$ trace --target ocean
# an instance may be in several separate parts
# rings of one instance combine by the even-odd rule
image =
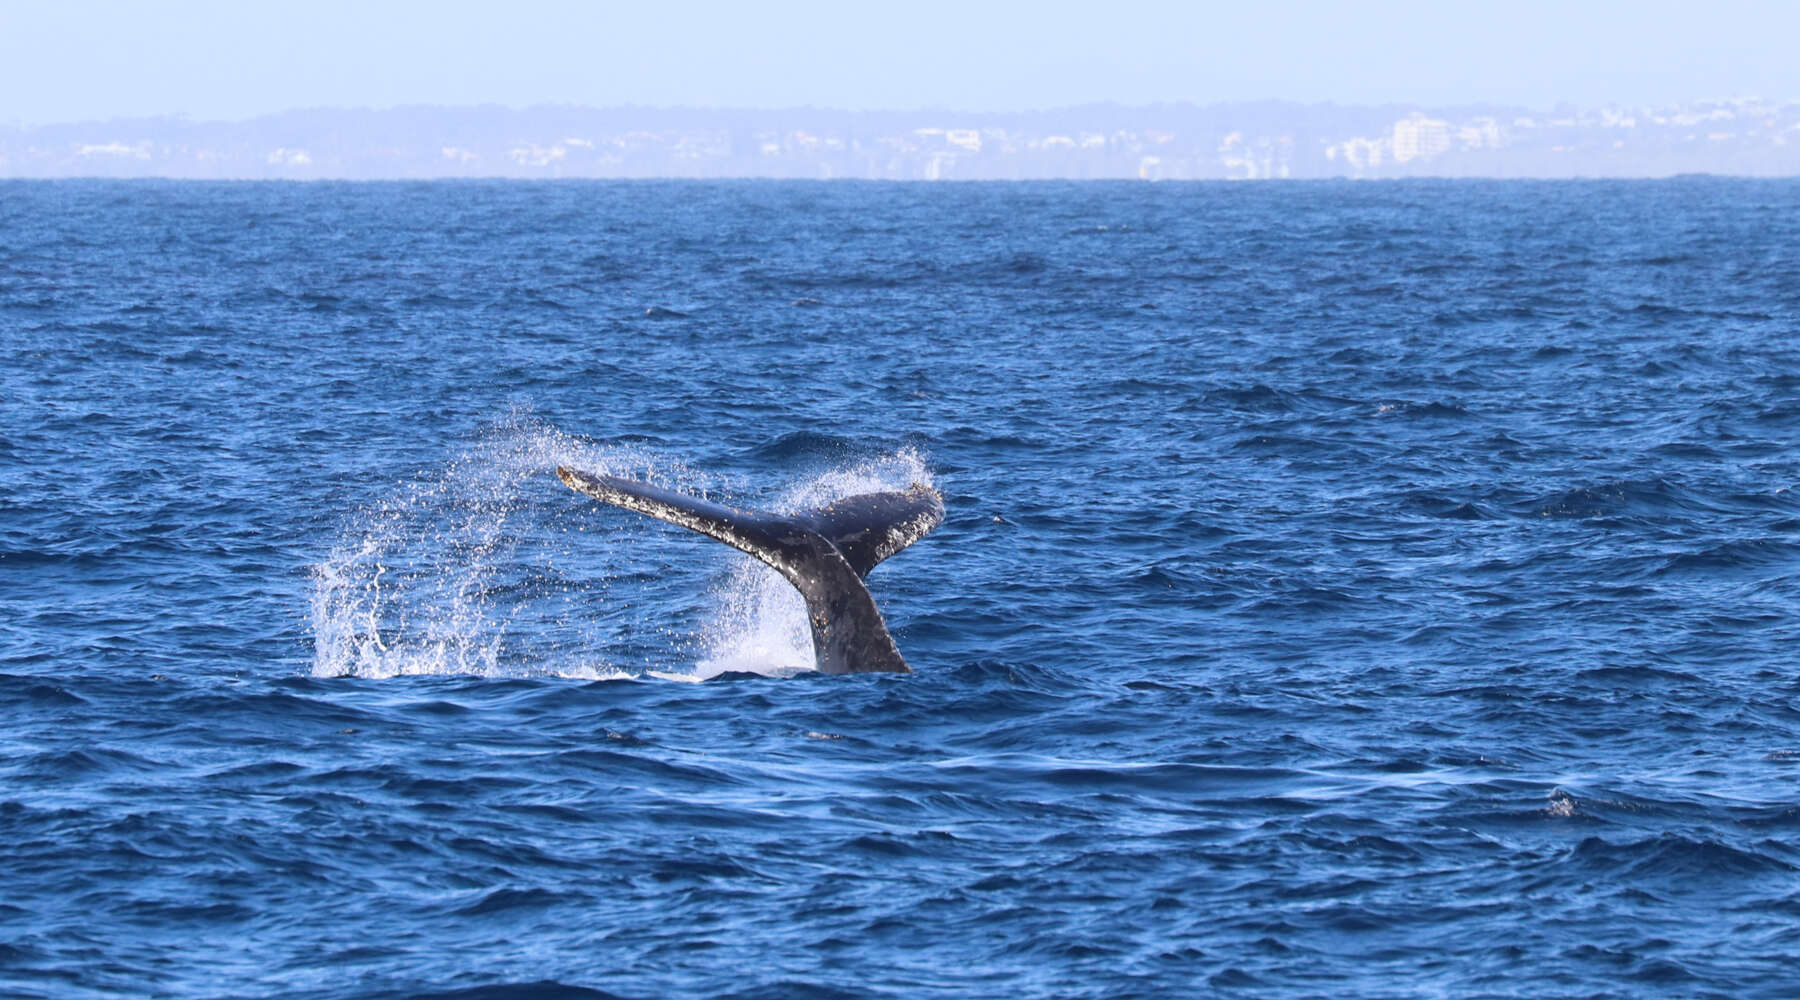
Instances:
[[[1142,997],[1794,997],[1800,975],[1800,182],[1687,177],[1663,181],[893,184],[848,182],[0,183],[0,994],[9,997],[581,998]],[[860,492],[933,484],[949,517],[868,579],[913,675],[818,675],[799,598],[773,572],[721,543],[571,493],[552,473],[557,464],[649,480],[729,503],[796,513]]]

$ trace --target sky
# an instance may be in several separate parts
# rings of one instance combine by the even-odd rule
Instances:
[[[1704,98],[1800,99],[1800,2],[1558,0],[1296,3],[1171,3],[1125,0],[1010,2],[740,0],[736,3],[629,2],[355,2],[112,2],[0,0],[0,124],[21,125],[179,115],[198,120],[237,120],[298,108],[383,108],[407,105],[537,105],[1015,111],[1094,103],[1221,102],[1269,99],[1335,104],[1504,105],[1533,108],[1659,105]]]

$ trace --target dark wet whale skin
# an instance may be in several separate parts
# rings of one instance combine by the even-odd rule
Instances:
[[[910,673],[862,577],[877,564],[922,537],[943,521],[945,510],[937,490],[916,482],[906,491],[851,496],[816,511],[787,516],[729,507],[642,482],[559,466],[556,474],[572,489],[599,500],[662,519],[735,546],[776,569],[800,592],[806,603],[817,669],[830,674],[887,672]]]

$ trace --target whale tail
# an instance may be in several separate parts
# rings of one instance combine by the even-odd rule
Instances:
[[[608,503],[664,520],[728,543],[774,568],[800,592],[806,604],[817,669],[824,673],[912,672],[898,650],[862,578],[875,566],[927,534],[945,518],[942,498],[934,488],[915,483],[906,491],[864,494],[839,500],[821,509],[788,516],[731,507],[634,480],[558,466],[557,475],[571,489]]]

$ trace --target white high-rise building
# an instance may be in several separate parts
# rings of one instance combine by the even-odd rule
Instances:
[[[1448,151],[1451,145],[1451,135],[1448,123],[1440,120],[1426,118],[1423,114],[1416,113],[1395,123],[1392,132],[1393,156],[1396,162],[1403,163],[1416,159],[1429,159]]]

